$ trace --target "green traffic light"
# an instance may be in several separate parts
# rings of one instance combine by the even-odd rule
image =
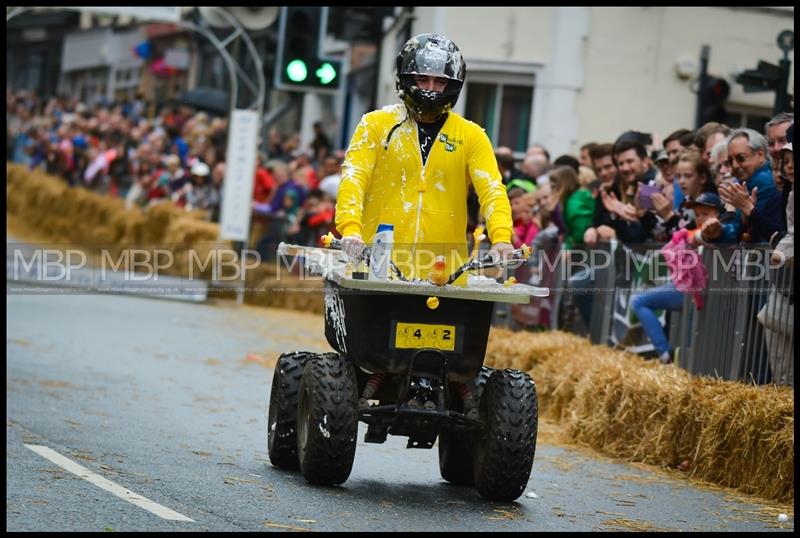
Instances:
[[[337,75],[336,69],[329,63],[325,62],[319,69],[317,69],[315,73],[320,80],[322,84],[326,85],[333,81]]]
[[[304,61],[296,59],[288,63],[286,69],[286,73],[290,81],[295,82],[302,82],[307,78],[308,74],[308,70],[306,65]]]

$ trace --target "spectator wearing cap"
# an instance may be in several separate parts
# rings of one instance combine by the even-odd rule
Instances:
[[[199,209],[208,211],[211,209],[212,195],[212,187],[209,182],[210,177],[210,169],[208,165],[202,162],[197,162],[192,167],[190,171],[190,180],[184,188],[185,206],[186,210],[194,210]],[[210,213],[206,216],[210,219]]]
[[[781,193],[776,189],[769,162],[765,138],[759,133],[751,129],[743,128],[733,131],[728,138],[728,159],[734,174],[742,183],[721,184],[719,188],[719,195],[725,203],[735,207],[745,225],[743,236],[744,241],[761,242],[768,242],[774,232],[786,230],[785,215],[781,213],[782,201]]]
[[[660,172],[663,179],[671,184],[674,178],[673,168],[671,164],[666,150],[662,149],[655,152],[652,159],[654,163]]]
[[[713,192],[706,191],[694,198],[688,197],[684,205],[693,212],[694,222],[689,223],[687,229],[692,229],[692,239],[695,244],[710,243],[715,242],[728,243],[737,241],[736,228],[729,225],[731,223],[723,223],[725,210],[723,204],[718,195]]]

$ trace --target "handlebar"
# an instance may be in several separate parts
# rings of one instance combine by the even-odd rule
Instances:
[[[483,231],[476,229],[475,237],[476,242],[471,259],[466,263],[460,267],[447,279],[446,284],[451,284],[466,271],[476,271],[509,266],[516,263],[527,260],[530,256],[532,252],[532,247],[523,244],[520,248],[513,250],[511,257],[506,259],[494,260],[489,252],[480,260],[476,259],[477,253],[477,239],[482,235]],[[329,233],[321,237],[321,241],[324,247],[336,250],[342,250],[342,240],[334,236],[332,232],[327,232]],[[394,262],[390,260],[390,266],[400,280],[408,281]],[[368,257],[371,247],[365,246],[364,250],[359,258]]]

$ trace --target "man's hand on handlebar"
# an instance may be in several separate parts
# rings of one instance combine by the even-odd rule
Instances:
[[[359,257],[362,253],[364,251],[365,245],[361,237],[357,235],[349,235],[343,237],[341,241],[342,249],[350,258],[354,259]]]
[[[514,249],[511,243],[503,242],[499,242],[493,244],[489,252],[490,255],[494,261],[507,260],[513,257]]]

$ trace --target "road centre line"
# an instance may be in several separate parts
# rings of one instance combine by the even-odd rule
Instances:
[[[164,519],[179,521],[195,522],[194,520],[141,496],[99,475],[63,456],[57,452],[45,446],[24,444],[24,446],[79,477],[119,497]]]

